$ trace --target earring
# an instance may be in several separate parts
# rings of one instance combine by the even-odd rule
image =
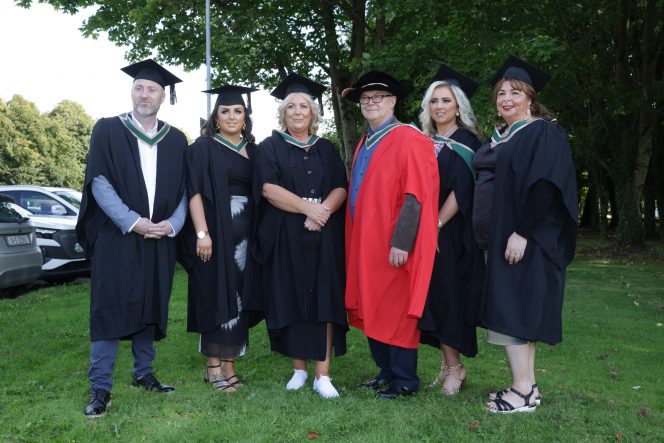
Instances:
[[[220,130],[219,129],[219,126],[217,122],[215,120],[215,122],[214,126],[216,131]]]
[[[242,130],[246,130],[246,124],[244,124],[242,128]]]
[[[500,112],[497,112],[497,116],[500,117],[501,116]]]
[[[529,107],[526,112],[528,116],[531,116],[531,111]]]
[[[460,115],[458,111],[456,113],[457,118],[458,116],[459,118],[459,114]]]

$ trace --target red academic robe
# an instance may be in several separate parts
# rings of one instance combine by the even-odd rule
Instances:
[[[418,347],[420,335],[418,324],[425,303],[434,260],[437,236],[439,177],[437,163],[432,141],[414,128],[404,125],[395,128],[376,146],[357,197],[353,219],[350,215],[350,204],[346,210],[346,248],[347,280],[345,301],[350,324],[364,331],[365,335],[383,343],[414,349]],[[419,228],[413,250],[409,253],[406,265],[398,268],[392,267],[389,262],[390,243],[406,194],[411,194],[422,204]],[[358,145],[355,156],[363,144],[363,139]]]

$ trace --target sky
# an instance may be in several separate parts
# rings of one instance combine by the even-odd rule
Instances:
[[[79,29],[82,23],[92,12],[87,10],[73,16],[59,12],[49,5],[34,3],[30,9],[24,9],[14,5],[13,0],[0,0],[0,15],[2,22],[0,29],[0,39],[2,43],[0,51],[0,98],[7,102],[15,93],[36,104],[41,112],[49,112],[62,100],[67,99],[81,104],[89,115],[96,119],[120,114],[131,110],[130,88],[133,80],[119,69],[129,64],[124,56],[128,48],[114,46],[103,33],[96,40],[84,37]],[[157,117],[182,130],[193,140],[199,135],[199,118],[206,118],[207,108],[206,94],[199,92],[206,89],[205,65],[193,72],[186,73],[180,67],[163,65],[184,82],[176,85],[177,103],[172,106],[168,103],[168,95]],[[267,92],[261,91],[252,94],[254,133],[258,141],[268,136],[276,126],[276,115],[277,103]]]

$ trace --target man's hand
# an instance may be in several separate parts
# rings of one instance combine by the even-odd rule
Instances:
[[[144,238],[149,239],[158,239],[173,233],[172,225],[166,221],[162,221],[153,225],[148,228],[148,232],[144,236]]]
[[[408,259],[408,252],[394,247],[391,247],[388,260],[389,260],[390,265],[396,268],[401,267],[399,266],[405,265]]]
[[[132,231],[133,232],[139,235],[144,236],[148,234],[150,228],[154,226],[154,222],[153,224],[149,219],[141,217],[135,225],[133,226]]]

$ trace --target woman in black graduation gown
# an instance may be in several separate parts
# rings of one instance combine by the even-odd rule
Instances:
[[[424,133],[433,139],[440,174],[439,217],[439,229],[438,244],[427,301],[419,325],[421,332],[420,342],[441,349],[441,370],[431,386],[442,384],[441,392],[446,395],[455,395],[462,387],[467,377],[467,372],[460,359],[460,353],[472,358],[477,354],[476,317],[484,269],[482,253],[474,240],[472,229],[472,215],[474,180],[472,161],[475,152],[481,144],[477,135],[476,120],[468,99],[478,87],[477,83],[443,64],[437,72],[422,101],[420,119]]]
[[[533,412],[541,400],[535,377],[535,356],[536,342],[541,341],[553,345],[561,341],[562,307],[566,267],[574,256],[578,213],[575,172],[567,136],[563,128],[558,125],[548,110],[537,101],[536,94],[548,80],[549,75],[515,57],[510,57],[494,78],[494,97],[497,110],[506,123],[494,131],[490,142],[479,149],[473,161],[477,174],[475,193],[473,225],[478,243],[486,251],[485,302],[480,322],[488,329],[487,340],[491,343],[505,346],[512,370],[512,385],[507,390],[491,393],[487,408],[490,412]]]
[[[185,257],[184,264],[189,274],[188,293],[188,331],[200,333],[199,351],[208,358],[204,382],[209,382],[220,391],[232,392],[243,385],[234,370],[234,359],[245,354],[248,343],[249,317],[247,311],[249,291],[245,290],[245,275],[252,262],[247,256],[247,247],[253,222],[254,203],[252,188],[256,147],[251,130],[250,108],[245,105],[242,94],[249,94],[256,89],[228,85],[205,92],[218,94],[213,111],[201,130],[201,135],[187,150],[186,163],[188,174],[189,218],[181,239]]]
[[[282,100],[277,114],[282,131],[276,131],[259,145],[260,159],[259,166],[264,200],[260,206],[261,214],[259,220],[257,258],[262,267],[265,314],[272,350],[280,353],[293,359],[294,374],[286,386],[290,391],[303,387],[307,378],[307,360],[314,360],[315,376],[312,388],[325,398],[338,397],[338,393],[330,381],[329,370],[332,349],[337,356],[346,352],[345,335],[348,329],[344,305],[344,267],[343,206],[347,186],[345,166],[332,143],[315,135],[321,110],[312,97],[320,99],[325,87],[296,74],[290,74],[271,94]]]

